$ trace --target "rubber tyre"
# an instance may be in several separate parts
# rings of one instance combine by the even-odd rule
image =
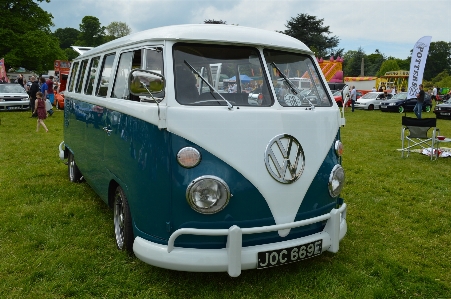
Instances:
[[[69,151],[68,158],[68,177],[71,182],[78,183],[82,181],[82,175],[75,161],[74,156],[71,151],[70,153]]]
[[[133,253],[133,247],[134,237],[130,210],[127,198],[122,188],[119,186],[115,189],[113,206],[114,214],[114,227],[116,242],[116,244],[119,250],[124,250],[129,253]]]
[[[430,112],[431,111],[431,107],[432,106],[429,105],[425,106],[424,111],[426,112]]]
[[[368,106],[368,110],[374,110],[374,105],[372,104]]]
[[[405,112],[404,111],[404,107],[403,106],[399,106],[398,112],[401,113]]]

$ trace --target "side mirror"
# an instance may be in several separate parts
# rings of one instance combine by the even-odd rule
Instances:
[[[160,74],[149,70],[135,69],[130,72],[128,80],[128,86],[130,93],[136,96],[152,96],[153,93],[159,93],[163,91],[165,87],[165,80],[164,76]]]

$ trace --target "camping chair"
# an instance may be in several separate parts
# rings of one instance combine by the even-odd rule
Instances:
[[[402,129],[401,133],[402,147],[402,157],[404,156],[404,152],[407,152],[407,158],[412,148],[413,149],[425,149],[430,150],[431,161],[433,158],[437,159],[438,155],[438,143],[435,138],[440,135],[439,130],[436,126],[436,118],[428,118],[420,119],[403,116],[402,119]],[[432,136],[428,138],[428,132],[432,127]],[[409,132],[408,136],[406,131],[410,131]]]

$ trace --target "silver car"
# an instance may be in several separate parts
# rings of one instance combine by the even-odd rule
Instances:
[[[7,110],[25,110],[30,108],[29,96],[25,90],[22,86],[18,84],[5,83],[0,85],[0,111]]]

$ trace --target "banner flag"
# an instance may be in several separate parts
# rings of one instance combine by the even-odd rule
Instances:
[[[418,85],[422,84],[423,75],[430,44],[432,37],[430,36],[424,36],[417,41],[413,49],[411,61],[410,66],[409,78],[408,83],[408,87],[407,91],[408,91],[407,99],[417,98],[415,97],[419,91]]]

